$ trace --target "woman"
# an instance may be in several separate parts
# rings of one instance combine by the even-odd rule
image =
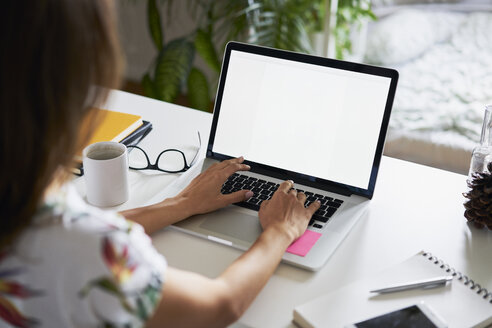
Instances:
[[[0,175],[0,327],[101,327],[226,326],[239,318],[271,276],[287,247],[304,232],[311,216],[319,207],[318,202],[304,208],[305,195],[294,190],[292,181],[283,182],[271,200],[262,204],[259,214],[263,232],[254,245],[215,279],[167,267],[166,261],[153,247],[147,235],[168,225],[195,214],[208,212],[251,197],[252,191],[244,190],[228,195],[220,194],[220,186],[234,172],[249,169],[241,157],[217,164],[199,176],[179,195],[155,205],[126,211],[120,214],[100,210],[86,205],[67,182],[70,178],[67,168],[71,167],[73,157],[91,135],[79,139],[80,122],[89,117],[92,108],[101,104],[107,96],[105,89],[91,87],[97,85],[112,89],[118,86],[121,59],[116,35],[113,3],[107,0],[39,0],[28,3],[12,0],[4,2],[0,22],[1,43],[0,56],[1,87],[0,92],[1,169]]]

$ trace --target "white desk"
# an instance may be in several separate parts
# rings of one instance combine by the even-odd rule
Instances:
[[[460,271],[467,274],[490,290],[492,286],[492,231],[478,230],[468,225],[463,215],[464,210],[462,192],[466,191],[465,176],[383,156],[374,197],[369,209],[324,267],[319,272],[313,273],[289,265],[281,264],[266,286],[239,322],[255,327],[291,327],[292,311],[294,306],[335,289],[340,286],[402,261],[423,249],[432,253]],[[105,107],[110,109],[138,114],[153,123],[154,129],[140,144],[154,158],[163,149],[173,147],[184,150],[191,157],[196,147],[196,131],[200,130],[202,137],[201,157],[205,154],[212,115],[182,107],[122,92],[115,91]],[[198,272],[210,277],[217,276],[240,255],[240,251],[168,229],[153,234],[153,241],[157,249],[165,255],[170,265],[182,269]],[[143,203],[175,179],[176,175],[131,172],[131,198],[122,208],[133,207]],[[83,185],[80,179],[76,182],[83,193]]]

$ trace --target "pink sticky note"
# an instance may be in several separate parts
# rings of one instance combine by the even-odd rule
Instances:
[[[293,254],[301,256],[303,256],[307,255],[307,254],[317,241],[320,238],[321,234],[319,233],[308,230],[306,230],[304,234],[298,239],[291,244],[287,249],[286,251]]]

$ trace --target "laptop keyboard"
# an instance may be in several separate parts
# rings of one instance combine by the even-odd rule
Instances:
[[[254,195],[249,199],[235,204],[236,205],[258,211],[262,202],[270,199],[278,188],[279,184],[235,173],[222,185],[221,193],[228,194],[241,190],[246,189],[253,191]],[[316,211],[309,223],[309,226],[316,228],[322,228],[324,223],[326,223],[333,215],[343,202],[343,200],[317,194],[299,189],[295,189],[299,192],[304,192],[307,197],[305,205],[306,207],[318,199],[321,203],[320,209]]]

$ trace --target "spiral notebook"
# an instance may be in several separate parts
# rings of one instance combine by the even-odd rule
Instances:
[[[353,283],[294,308],[294,320],[300,327],[340,327],[418,303],[422,301],[428,304],[439,317],[443,318],[448,327],[487,327],[492,324],[492,293],[478,283],[447,265],[431,254],[422,251],[405,261],[371,277]],[[440,276],[444,274],[454,275],[454,279],[445,287],[430,289],[417,289],[388,294],[371,294],[369,290],[405,282]]]

